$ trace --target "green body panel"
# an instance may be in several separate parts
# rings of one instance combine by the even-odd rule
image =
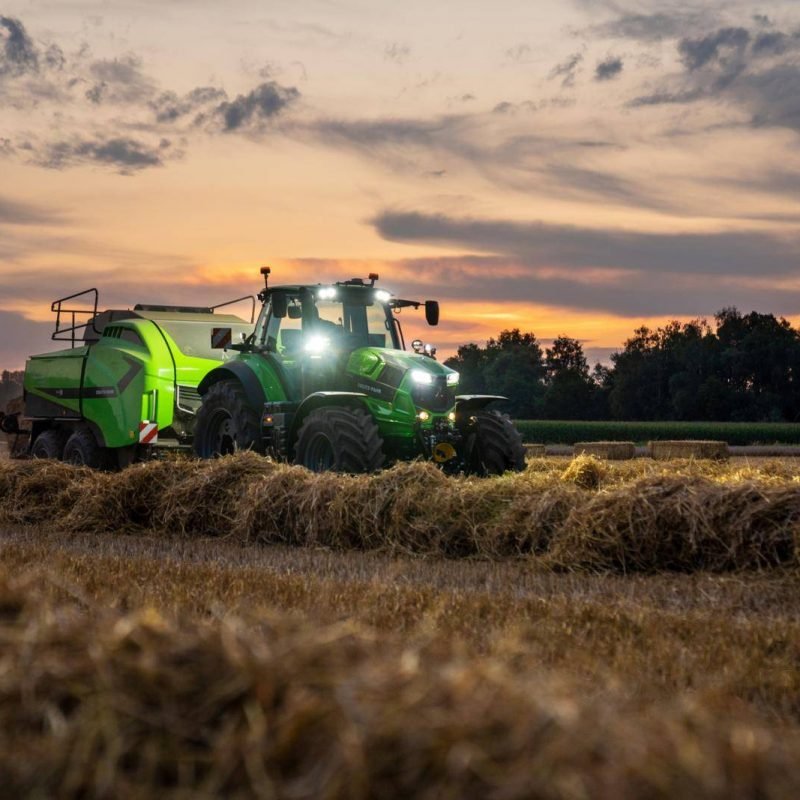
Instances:
[[[24,391],[37,394],[61,409],[54,409],[60,417],[80,417],[81,413],[79,397],[71,397],[59,396],[59,391],[65,388],[79,388],[85,359],[89,350],[87,346],[33,356],[27,360],[24,378]]]
[[[211,348],[211,333],[214,328],[231,328],[233,336],[251,331],[251,326],[236,316],[140,311],[134,318],[117,320],[107,325],[98,341],[93,344],[31,357],[27,362],[24,382],[29,416],[39,419],[81,418],[90,423],[102,444],[114,449],[138,443],[140,421],[157,422],[159,431],[169,429],[180,438],[191,426],[191,408],[179,421],[178,394],[179,386],[194,390],[205,375],[229,356],[223,350]]]
[[[430,373],[434,376],[446,376],[455,372],[429,357],[392,349],[370,347],[357,349],[350,356],[346,370],[354,391],[364,391],[369,397],[366,404],[377,423],[382,438],[394,440],[403,439],[416,440],[418,430],[432,428],[438,418],[445,417],[454,410],[454,404],[441,411],[433,411],[415,403],[412,397],[413,382],[411,378],[411,369],[418,369]],[[362,380],[374,381],[381,373],[387,363],[405,372],[390,401],[369,396],[370,384]],[[417,415],[420,410],[427,410],[431,416],[424,422],[419,421]]]

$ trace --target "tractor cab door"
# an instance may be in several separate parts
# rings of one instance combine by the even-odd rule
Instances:
[[[293,295],[285,292],[285,312],[280,317],[275,313],[271,299],[267,300],[258,319],[255,331],[255,346],[274,366],[288,397],[297,400],[302,399],[302,366],[301,359],[303,350],[302,307],[299,294]]]
[[[345,369],[346,333],[342,323],[342,305],[319,309],[312,293],[306,289],[280,291],[283,296],[278,301],[274,299],[276,292],[264,307],[256,329],[256,344],[277,366],[290,398],[301,399],[314,392],[346,389]]]

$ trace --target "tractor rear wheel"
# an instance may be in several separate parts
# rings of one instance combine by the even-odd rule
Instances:
[[[97,444],[94,436],[87,427],[78,427],[68,438],[64,447],[62,457],[65,462],[78,466],[84,466],[96,469],[106,468],[108,462],[106,449]]]
[[[306,417],[299,431],[295,449],[295,462],[314,472],[330,471],[352,473],[371,473],[380,469],[384,463],[383,443],[376,424],[372,417],[363,410],[340,407],[315,409]]]
[[[465,432],[465,472],[482,476],[503,474],[508,471],[522,471],[525,467],[525,450],[519,433],[507,415],[494,411],[480,411],[471,416]]]
[[[51,428],[44,431],[36,437],[30,452],[32,458],[37,459],[48,459],[61,460],[64,451],[66,436],[64,432],[57,429]]]
[[[194,436],[194,451],[201,458],[212,458],[230,454],[240,450],[254,450],[258,452],[262,450],[259,414],[249,405],[243,388],[239,382],[234,380],[226,380],[213,384],[203,398],[202,404],[197,414]]]

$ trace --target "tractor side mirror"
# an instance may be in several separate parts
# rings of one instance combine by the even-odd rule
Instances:
[[[299,305],[289,305],[288,308],[288,315],[289,319],[302,319],[302,307]]]
[[[282,319],[287,316],[287,296],[282,292],[276,292],[271,296],[272,308],[272,314],[277,318]]]
[[[439,305],[438,301],[429,300],[425,302],[425,314],[427,323],[431,326],[436,326],[439,322]]]

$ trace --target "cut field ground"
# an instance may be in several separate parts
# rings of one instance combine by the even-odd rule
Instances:
[[[407,465],[373,478],[314,475],[242,456],[206,464],[187,462],[148,464],[117,475],[100,475],[55,464],[23,463],[0,467],[3,521],[0,525],[0,780],[13,796],[367,798],[791,797],[800,795],[800,572],[796,557],[800,469],[775,460],[754,465],[536,460],[523,475],[480,481],[439,479],[424,465]],[[570,516],[596,520],[589,551],[565,525]],[[549,548],[529,547],[530,531],[549,507]],[[612,551],[626,558],[593,555],[600,529],[616,531]],[[584,560],[569,568],[550,551],[560,535],[560,554],[579,547]],[[668,540],[643,556],[636,530]],[[356,503],[349,517],[337,504]]]
[[[730,576],[690,575],[634,576],[556,574],[527,569],[525,564],[400,558],[373,554],[136,535],[69,534],[23,526],[0,533],[0,775],[15,795],[63,796],[488,797],[787,797],[799,790],[800,722],[800,575],[791,569]]]

